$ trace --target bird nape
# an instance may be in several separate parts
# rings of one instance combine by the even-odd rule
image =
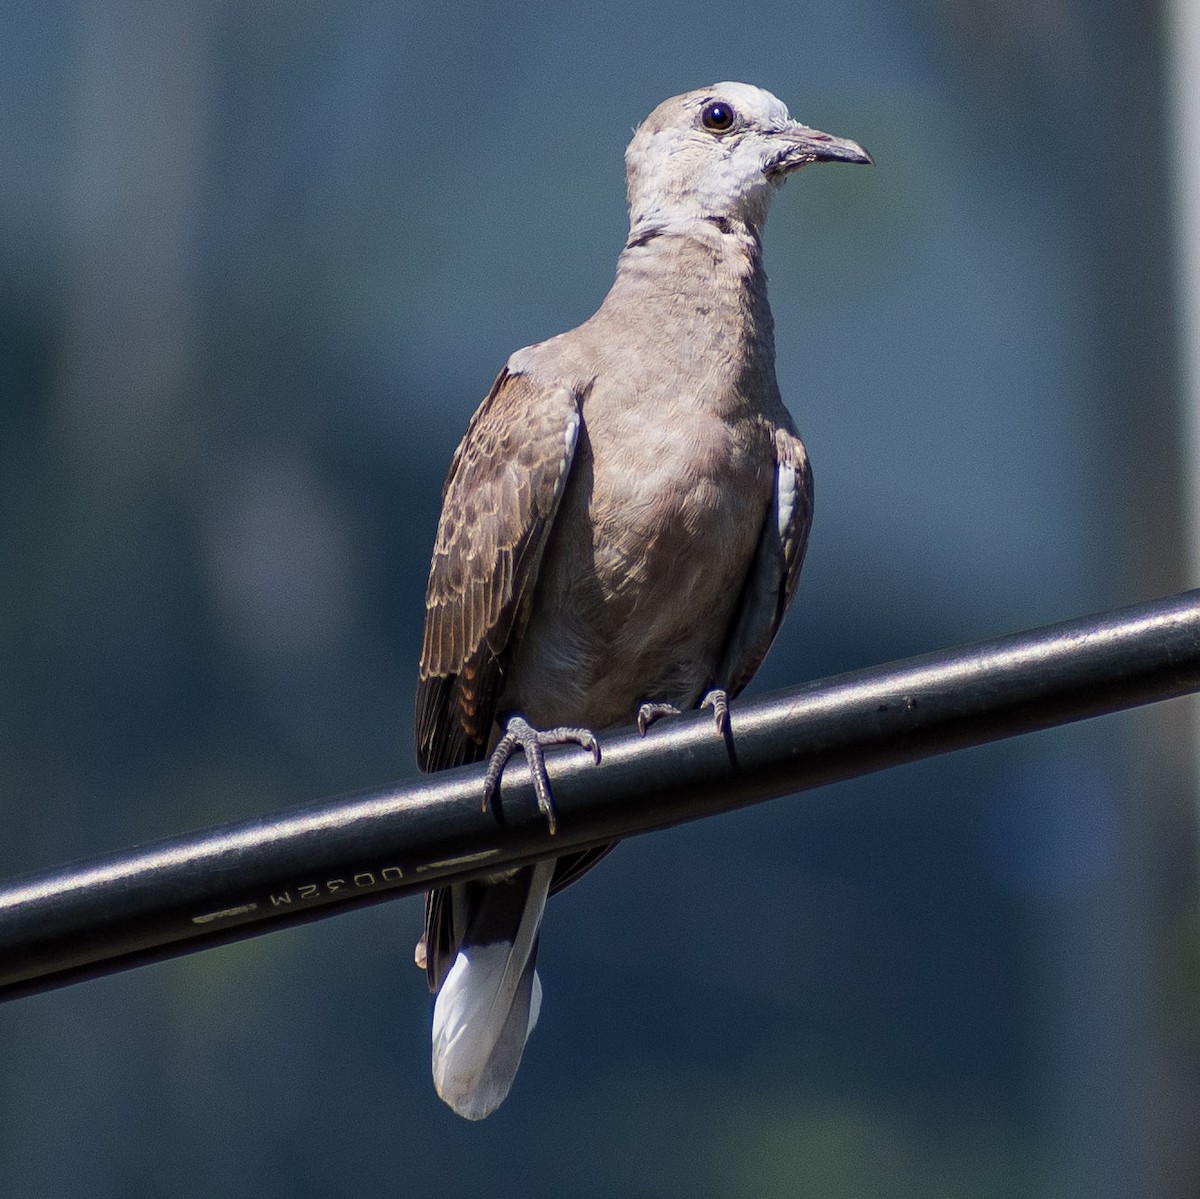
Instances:
[[[596,313],[576,329],[514,352],[471,421],[450,468],[431,566],[416,705],[417,763],[428,771],[489,759],[482,804],[485,810],[510,755],[525,753],[551,833],[556,819],[541,752],[548,745],[577,744],[599,756],[594,731],[636,720],[643,733],[653,719],[699,706],[712,707],[717,732],[725,731],[729,704],[760,666],[793,597],[811,524],[812,485],[807,456],[778,390],[761,237],[770,202],[789,174],[810,162],[871,162],[860,146],[804,126],[770,92],[742,83],[722,83],[665,100],[637,129],[625,155],[631,228],[611,289]],[[546,897],[580,875],[608,850],[599,848],[430,892],[416,956],[437,996],[433,1020],[433,1074],[438,1093],[460,1116],[483,1119],[507,1096],[540,1007],[541,986],[534,967]]]

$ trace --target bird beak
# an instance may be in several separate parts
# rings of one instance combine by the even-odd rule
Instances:
[[[781,147],[762,170],[770,180],[780,179],[808,163],[829,161],[865,164],[872,164],[872,157],[856,142],[839,138],[792,121],[774,135]]]

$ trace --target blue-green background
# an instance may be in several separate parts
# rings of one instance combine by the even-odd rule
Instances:
[[[413,774],[410,724],[425,577],[444,469],[470,414],[509,352],[586,318],[606,291],[625,230],[622,153],[633,125],[667,94],[733,77],[769,87],[805,122],[864,142],[877,166],[805,170],[777,201],[766,237],[782,386],[815,461],[818,516],[798,600],[756,690],[1148,598],[1183,585],[1163,30],[1156,5],[1125,0],[849,0],[845,4],[595,5],[178,0],[9,1],[0,38],[0,870],[14,873]],[[544,1014],[509,1102],[483,1126],[459,1121],[435,1099],[428,1075],[428,994],[410,959],[421,909],[410,899],[0,1008],[0,1194],[7,1196],[436,1196],[1191,1197],[1199,1190],[1200,1063],[1188,726],[1181,704],[980,749],[631,842],[549,908],[542,945]]]

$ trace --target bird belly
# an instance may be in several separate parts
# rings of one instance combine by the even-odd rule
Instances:
[[[716,421],[690,423],[686,436],[658,425],[633,438],[623,431],[621,452],[609,453],[593,431],[577,461],[546,551],[527,626],[511,665],[510,688],[525,715],[537,726],[577,722],[597,729],[630,722],[643,700],[667,701],[687,710],[712,681],[770,501],[774,457],[768,435],[753,424],[743,428]]]

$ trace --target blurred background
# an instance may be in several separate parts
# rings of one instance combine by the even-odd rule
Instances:
[[[667,95],[730,77],[769,87],[803,120],[869,146],[875,169],[812,168],[791,181],[766,230],[781,383],[815,463],[818,517],[797,602],[755,691],[1163,595],[1188,583],[1183,228],[1175,217],[1176,79],[1189,75],[1176,12],[1142,0],[852,0],[837,6],[552,5],[49,0],[6,6],[0,61],[0,865],[4,876],[413,774],[411,719],[424,590],[443,474],[469,417],[509,352],[589,316],[607,289],[625,231],[622,153],[634,124]],[[1180,702],[947,757],[631,842],[550,906],[542,942],[543,1016],[508,1104],[482,1126],[459,1121],[436,1099],[429,1078],[429,997],[411,956],[421,909],[414,898],[0,1007],[0,1194],[38,1196],[803,1196],[1190,1197],[1200,1192],[1200,1003],[1191,708]]]

